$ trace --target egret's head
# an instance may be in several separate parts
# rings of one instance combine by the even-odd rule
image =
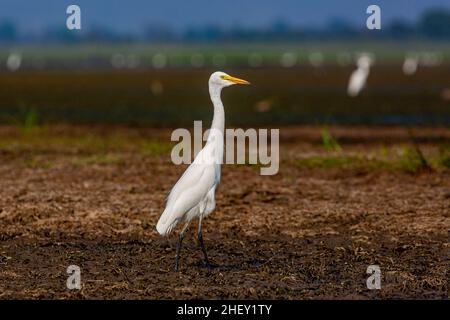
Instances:
[[[250,84],[248,81],[237,78],[229,75],[223,72],[219,71],[215,72],[210,76],[209,83],[210,86],[214,86],[220,88],[222,88],[236,84],[243,84],[247,85]]]
[[[373,57],[369,54],[363,54],[361,55],[360,55],[357,61],[357,64],[359,68],[369,68],[373,63]]]

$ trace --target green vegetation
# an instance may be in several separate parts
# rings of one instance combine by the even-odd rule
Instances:
[[[51,168],[52,164],[50,161],[46,160],[42,160],[35,156],[27,156],[29,157],[25,157],[23,161],[24,166],[31,169],[47,169]]]
[[[25,155],[22,160],[25,167],[47,169],[53,166],[53,158],[45,156],[62,154],[70,158],[71,163],[78,166],[98,164],[122,164],[128,156],[146,157],[163,157],[169,161],[170,153],[174,143],[169,141],[170,131],[161,130],[157,132],[131,128],[118,130],[113,127],[105,131],[105,127],[59,127],[35,125],[32,132],[22,130],[21,126],[12,127],[0,135],[0,152],[4,152]],[[382,144],[369,146],[365,149],[354,149],[349,146],[343,147],[338,144],[327,129],[320,130],[323,148],[317,149],[311,146],[320,152],[301,158],[280,159],[284,163],[292,165],[300,169],[329,169],[352,170],[365,172],[376,171],[400,171],[412,173],[417,173],[424,170],[450,170],[450,145],[446,142],[434,147],[427,145],[423,146],[426,152],[409,143],[389,146]],[[257,170],[266,165],[248,163],[248,156],[247,161],[244,165]],[[234,165],[238,167],[243,165]]]
[[[44,126],[35,126],[32,133],[21,130],[12,134],[0,136],[0,150],[10,151],[43,150],[69,150],[73,152],[81,152],[91,154],[102,154],[97,158],[89,158],[92,156],[82,156],[80,162],[114,162],[117,160],[111,152],[120,151],[138,152],[142,155],[154,156],[165,155],[169,154],[173,144],[166,142],[161,142],[150,137],[124,137],[114,133],[105,135],[84,132],[79,134],[75,133],[73,135],[63,134],[59,134],[48,127]]]
[[[416,173],[425,170],[434,170],[450,168],[450,149],[442,149],[438,154],[433,154],[429,161],[424,160],[423,154],[419,154],[415,148],[407,147],[402,147],[396,156],[388,156],[389,151],[384,147],[379,154],[367,156],[366,154],[353,154],[349,155],[342,152],[338,154],[332,154],[312,156],[294,160],[292,164],[301,169],[330,169],[335,168],[340,169],[362,171],[384,170],[389,171],[402,171],[412,173]]]
[[[23,123],[23,128],[25,132],[30,132],[37,127],[38,123],[38,113],[35,109],[32,109],[28,110],[25,116],[24,125]]]
[[[251,86],[223,92],[223,99],[226,107],[227,127],[258,126],[271,127],[303,123],[312,123],[324,125],[332,123],[392,123],[392,118],[399,123],[417,121],[434,124],[450,124],[450,108],[441,93],[448,85],[449,67],[423,68],[412,78],[404,77],[399,65],[391,68],[374,68],[369,79],[371,85],[353,100],[346,95],[345,86],[353,67],[341,68],[293,68],[289,69],[273,68],[230,70],[228,71],[252,82]],[[172,127],[191,127],[194,120],[211,121],[212,111],[206,85],[211,69],[171,70],[104,72],[32,72],[0,73],[0,123],[33,127],[37,123],[42,125],[66,123],[75,124],[123,124],[133,126]],[[258,110],[257,105],[264,100],[274,101],[265,111]]]
[[[165,155],[170,154],[172,148],[172,144],[155,141],[142,141],[139,148],[142,155],[148,156]]]
[[[450,168],[450,145],[448,144],[441,144],[439,147],[439,163],[443,166],[447,168]]]
[[[342,149],[337,141],[331,134],[328,129],[329,128],[323,128],[321,131],[321,135],[322,143],[324,147],[327,151],[341,151]]]
[[[422,152],[419,148],[410,148],[404,147],[402,154],[403,156],[399,160],[399,164],[402,169],[408,172],[417,172],[421,170],[430,169],[430,166],[427,161]]]
[[[296,166],[302,169],[311,169],[315,168],[324,169],[329,169],[333,168],[346,169],[358,170],[363,169],[371,170],[378,169],[385,169],[389,167],[389,163],[385,161],[373,159],[369,159],[362,156],[350,155],[338,155],[340,156],[332,155],[320,155],[316,156],[312,156],[307,158],[298,159],[294,162]]]

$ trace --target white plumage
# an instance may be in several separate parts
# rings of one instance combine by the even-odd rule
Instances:
[[[418,66],[419,61],[418,56],[414,55],[408,57],[406,57],[403,64],[402,69],[404,74],[407,75],[412,75],[416,73]]]
[[[191,220],[195,218],[199,218],[198,238],[204,254],[206,263],[209,266],[207,255],[204,247],[201,229],[201,222],[203,218],[211,213],[215,207],[215,190],[220,181],[221,165],[223,158],[224,134],[224,124],[225,120],[224,109],[220,96],[222,88],[235,84],[249,84],[247,81],[230,76],[222,72],[215,72],[210,76],[209,83],[209,92],[214,108],[214,115],[211,127],[206,144],[203,149],[199,152],[192,163],[176,183],[169,194],[165,208],[156,226],[157,231],[162,235],[169,235],[179,222],[184,222],[185,224],[180,234],[177,249],[177,255],[175,269],[178,270],[179,253],[184,234],[188,227]]]
[[[367,81],[368,76],[370,72],[370,67],[372,63],[372,59],[367,55],[363,55],[358,58],[357,64],[357,69],[351,74],[348,85],[347,92],[349,96],[353,97],[357,96],[360,92],[365,86]]]
[[[194,161],[183,174],[172,189],[168,197],[165,210],[163,212],[157,224],[157,231],[162,235],[168,235],[180,221],[189,221],[201,215],[205,216],[212,212],[215,206],[214,190],[220,181],[220,166],[216,166],[212,163],[208,164],[203,164],[199,159],[208,151],[212,152],[215,146],[211,143],[206,145],[204,149],[199,153]]]

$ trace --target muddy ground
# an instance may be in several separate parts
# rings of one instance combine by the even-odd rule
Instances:
[[[195,240],[196,224],[192,225],[186,238],[179,272],[173,272],[176,234],[164,239],[154,229],[164,205],[166,195],[185,167],[170,164],[169,131],[107,127],[57,127],[26,130],[3,126],[0,132],[0,298],[63,299],[125,299],[224,298],[315,299],[342,298],[359,299],[414,298],[438,299],[449,297],[450,169],[433,160],[450,140],[450,128],[415,128],[414,132],[425,156],[432,164],[431,169],[410,165],[401,155],[412,145],[406,130],[398,127],[348,128],[330,128],[341,147],[330,151],[321,144],[321,127],[296,127],[281,129],[281,170],[276,176],[261,176],[256,166],[223,166],[222,182],[218,191],[216,211],[204,221],[204,237],[211,260],[217,266],[210,270],[204,267],[201,253]],[[368,290],[366,285],[368,265],[379,265],[382,273],[382,290]],[[82,290],[66,289],[67,267],[74,264],[81,268]]]

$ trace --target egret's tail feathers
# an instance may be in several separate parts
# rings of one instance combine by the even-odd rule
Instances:
[[[168,210],[166,208],[162,214],[156,226],[156,228],[159,234],[164,236],[169,234],[176,225],[178,221],[175,219],[173,222],[170,218],[170,214]]]

